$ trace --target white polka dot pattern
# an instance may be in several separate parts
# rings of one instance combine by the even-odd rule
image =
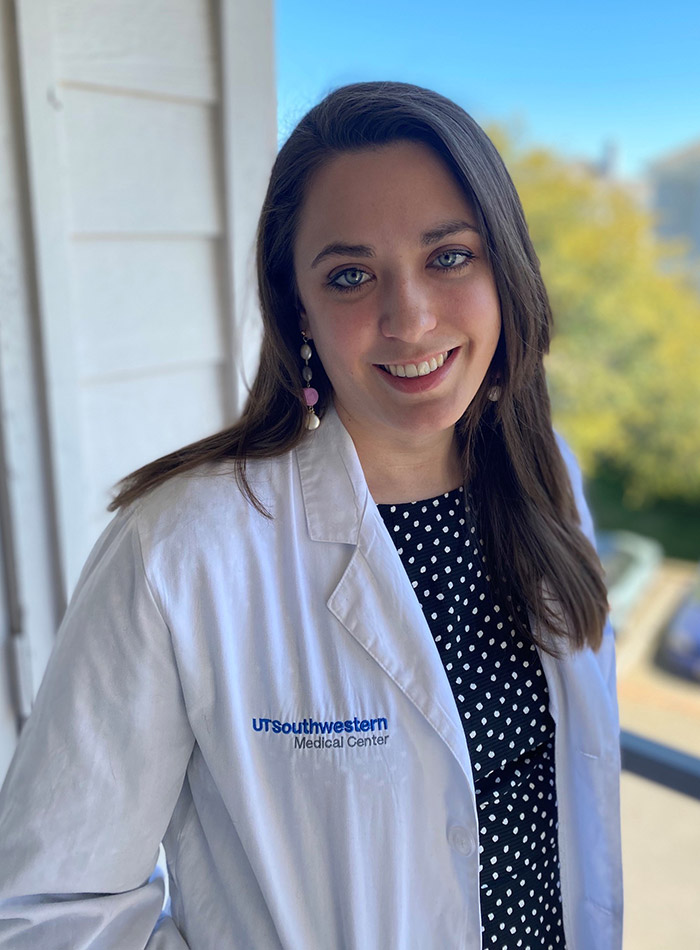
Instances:
[[[554,759],[554,723],[549,712],[547,685],[535,645],[516,634],[513,623],[513,608],[494,602],[476,525],[461,488],[437,498],[401,505],[378,506],[428,621],[463,722],[473,770],[480,827],[480,891],[484,948],[503,950],[541,950],[565,947],[561,908]]]

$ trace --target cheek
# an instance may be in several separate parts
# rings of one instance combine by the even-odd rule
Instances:
[[[352,362],[351,349],[351,335],[347,328],[332,322],[327,314],[319,320],[309,315],[309,329],[311,337],[311,344],[324,369],[334,387],[340,376],[351,371]]]
[[[476,284],[469,288],[468,294],[461,296],[453,302],[455,307],[460,314],[462,327],[470,335],[486,344],[493,343],[494,347],[500,335],[501,325],[500,306],[496,290],[490,282]]]
[[[327,360],[337,363],[347,363],[367,345],[373,328],[376,324],[372,315],[366,312],[366,308],[344,306],[338,307],[330,304],[323,308],[316,308],[307,314],[311,331],[313,335],[319,355],[325,354]]]

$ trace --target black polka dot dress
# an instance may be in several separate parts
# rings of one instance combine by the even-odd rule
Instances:
[[[474,775],[480,839],[480,889],[483,947],[503,950],[540,950],[565,947],[561,905],[554,758],[554,723],[549,712],[547,684],[535,646],[514,632],[512,607],[494,601],[475,525],[461,488],[431,500],[406,504],[378,506],[422,607],[446,671],[465,730]]]

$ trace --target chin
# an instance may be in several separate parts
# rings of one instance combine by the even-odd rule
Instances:
[[[416,406],[401,414],[399,419],[395,417],[392,421],[387,420],[387,425],[405,430],[407,434],[428,436],[452,429],[462,417],[467,407],[461,406],[450,408],[442,408],[426,406],[422,407]]]

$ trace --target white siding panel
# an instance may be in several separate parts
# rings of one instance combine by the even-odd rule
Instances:
[[[28,3],[15,3],[20,68],[23,138],[26,148],[30,219],[29,237],[32,248],[30,286],[35,289],[40,328],[40,341],[50,447],[51,485],[56,512],[57,533],[61,556],[56,566],[64,577],[76,576],[83,523],[79,520],[86,491],[80,432],[78,422],[80,410],[76,379],[69,250],[67,236],[66,170],[62,105],[53,92],[56,79],[54,71],[52,25],[49,0],[36,0]]]
[[[74,242],[75,306],[78,344],[79,372],[83,379],[123,373],[139,373],[186,362],[217,362],[225,351],[222,313],[219,241],[192,239],[162,241],[146,240],[95,240]]]
[[[56,54],[62,81],[93,84],[122,89],[213,101],[217,94],[216,66],[214,52],[212,5],[208,0],[73,0],[53,0]]]
[[[97,531],[108,519],[105,508],[111,498],[110,489],[116,481],[142,465],[183,445],[223,428],[227,421],[222,406],[221,367],[217,365],[190,365],[142,378],[118,380],[84,386],[82,404],[84,436],[90,493],[86,506],[94,529],[89,532],[93,541]]]
[[[149,460],[222,427],[241,408],[256,359],[259,322],[250,267],[256,220],[274,150],[274,69],[272,0],[15,0],[23,90],[23,129],[28,153],[33,255],[42,362],[46,395],[51,468],[47,493],[55,496],[61,587],[69,593],[95,535],[108,518],[104,511],[114,481]]]
[[[141,234],[180,233],[217,234],[222,230],[218,196],[220,178],[214,110],[207,106],[110,95],[79,89],[63,89],[61,95],[64,112],[71,227],[73,233],[106,233]]]

